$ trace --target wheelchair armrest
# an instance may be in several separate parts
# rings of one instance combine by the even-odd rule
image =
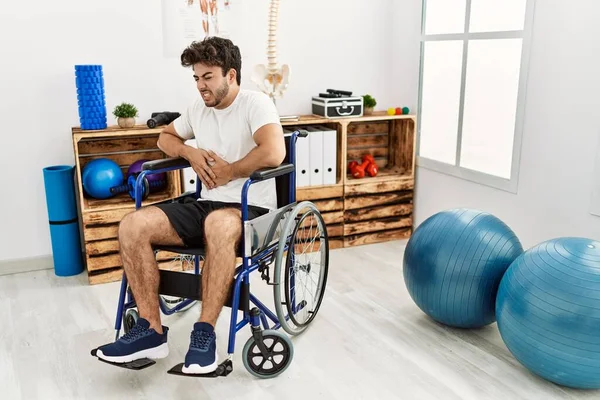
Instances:
[[[295,168],[293,164],[282,164],[275,168],[264,168],[253,172],[249,177],[255,181],[261,181],[273,178],[293,172]]]
[[[177,169],[181,169],[185,168],[190,167],[189,161],[183,158],[177,157],[172,158],[160,159],[145,162],[142,166],[142,170],[150,171],[154,171],[168,169],[172,170]]]

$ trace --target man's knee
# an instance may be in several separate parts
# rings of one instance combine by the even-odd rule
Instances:
[[[141,235],[143,232],[144,219],[140,217],[140,211],[139,210],[130,213],[124,216],[119,224],[118,231],[118,237],[120,241],[130,242],[136,239],[141,239]]]
[[[229,210],[225,209],[223,210],[217,210],[210,213],[205,220],[205,234],[208,239],[212,238],[219,239],[237,239],[241,234],[241,215],[235,210]]]
[[[121,221],[119,225],[118,232],[119,241],[135,245],[147,243],[156,244],[162,244],[179,246],[183,245],[182,240],[171,224],[166,214],[159,208],[152,205],[130,213],[125,216]]]
[[[118,235],[120,240],[133,241],[146,241],[150,240],[153,234],[159,229],[160,220],[156,210],[151,207],[138,210],[132,212],[123,217],[119,224]]]

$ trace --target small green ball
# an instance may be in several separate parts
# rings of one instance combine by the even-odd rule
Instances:
[[[410,111],[408,107],[403,107],[402,112],[403,115],[409,114]]]

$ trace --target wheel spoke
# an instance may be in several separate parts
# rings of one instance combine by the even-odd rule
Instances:
[[[326,227],[322,217],[317,208],[310,202],[302,202],[295,206],[283,227],[276,259],[274,278],[276,285],[274,289],[276,312],[283,330],[292,335],[296,335],[303,331],[316,315],[323,298],[328,266],[328,241]]]

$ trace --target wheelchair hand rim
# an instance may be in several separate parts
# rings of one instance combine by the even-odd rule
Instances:
[[[325,249],[325,259],[322,267],[324,270],[320,294],[317,302],[318,306],[308,322],[312,321],[316,315],[323,299],[326,286],[329,256],[328,239],[327,233],[324,221],[319,211],[313,203],[309,201],[305,201],[298,204],[292,211],[285,224],[280,237],[276,256],[274,278],[275,284],[274,289],[275,309],[280,322],[281,327],[288,333],[292,335],[297,335],[306,329],[308,323],[298,326],[292,327],[286,320],[287,315],[282,306],[281,290],[280,286],[281,278],[281,271],[284,251],[288,240],[287,239],[296,229],[297,225],[296,218],[300,210],[308,209],[305,213],[311,213],[315,215],[323,233]],[[291,314],[289,302],[287,302],[286,311]],[[292,224],[296,224],[294,227],[292,232]],[[286,266],[287,264],[287,256],[286,258]]]

